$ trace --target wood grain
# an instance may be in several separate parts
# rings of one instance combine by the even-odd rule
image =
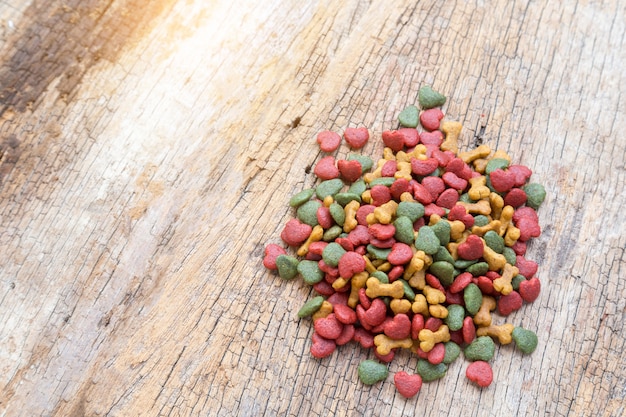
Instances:
[[[288,1],[238,2],[98,0],[62,1],[0,2],[0,415],[85,416],[209,415],[214,416],[334,415],[447,416],[620,416],[626,414],[626,287],[624,283],[626,231],[620,212],[624,206],[626,98],[626,6],[620,1],[388,1]],[[447,94],[446,117],[463,122],[462,146],[467,149],[484,142],[532,168],[534,181],[544,184],[549,194],[539,213],[544,234],[530,245],[528,257],[540,263],[541,298],[510,316],[509,321],[537,331],[541,344],[529,357],[508,346],[498,347],[493,363],[496,384],[481,391],[466,381],[464,360],[455,362],[441,381],[425,384],[417,398],[406,400],[396,393],[391,378],[370,388],[359,383],[355,367],[370,354],[353,345],[344,346],[327,359],[315,360],[309,354],[312,325],[295,314],[311,293],[301,281],[285,282],[265,270],[260,263],[265,243],[276,242],[283,224],[294,215],[286,204],[291,195],[316,183],[310,168],[321,156],[313,137],[321,130],[367,125],[373,138],[362,152],[378,159],[382,152],[381,131],[396,126],[397,112],[415,101],[423,83]],[[391,372],[415,369],[416,358],[404,352],[390,366]],[[343,144],[336,155],[343,158],[349,150]]]

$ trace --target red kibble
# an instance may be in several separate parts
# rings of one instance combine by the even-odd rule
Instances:
[[[421,125],[427,130],[432,131],[439,129],[441,119],[443,119],[444,115],[442,111],[438,108],[433,108],[424,111],[419,115]]]
[[[354,251],[354,245],[350,239],[346,238],[341,238],[341,237],[335,239],[335,243],[338,243],[344,250],[349,251],[349,252]]]
[[[534,301],[538,298],[540,291],[541,286],[540,281],[536,276],[526,281],[522,281],[519,286],[519,293],[524,301],[530,303]]]
[[[459,198],[459,195],[456,189],[450,188],[440,194],[436,201],[437,206],[445,208],[450,209],[455,206]]]
[[[340,145],[341,141],[341,137],[338,133],[330,131],[323,131],[318,133],[317,138],[317,142],[321,150],[325,152],[332,152],[336,150]]]
[[[355,160],[338,160],[337,163],[337,167],[341,175],[345,180],[349,182],[353,182],[357,181],[360,177],[362,173],[362,167],[359,161]]]
[[[516,258],[516,266],[518,269],[520,275],[522,275],[528,279],[531,279],[536,273],[538,269],[538,264],[535,262],[518,255]]]
[[[409,192],[413,189],[410,185],[409,181],[404,178],[400,178],[395,180],[393,184],[391,185],[390,190],[392,196],[395,201],[400,201],[402,193]]]
[[[506,295],[499,298],[497,305],[498,312],[502,315],[505,316],[509,315],[512,312],[522,307],[523,300],[519,293],[513,290],[512,292]]]
[[[430,273],[426,273],[425,276],[426,283],[431,287],[432,287],[440,291],[445,292],[445,289],[438,278]]]
[[[472,281],[472,274],[468,272],[464,272],[455,277],[454,281],[450,287],[450,291],[453,293],[458,293],[464,290]]]
[[[384,145],[392,150],[392,151],[397,152],[403,149],[405,145],[405,138],[403,133],[398,131],[393,130],[391,131],[382,131],[382,138]]]
[[[395,349],[392,349],[388,354],[384,355],[381,355],[375,348],[374,353],[378,360],[384,363],[388,363],[392,361],[395,356]]]
[[[312,227],[308,224],[302,223],[299,220],[294,218],[289,220],[286,224],[281,233],[280,237],[287,245],[292,246],[298,246],[302,244],[310,235],[312,231]]]
[[[474,340],[476,336],[476,332],[475,325],[472,318],[468,316],[464,318],[462,330],[463,340],[464,343],[469,344]]]
[[[486,387],[490,385],[493,380],[493,373],[491,368],[488,362],[482,361],[476,361],[471,363],[468,367],[466,371],[466,376],[467,378],[481,387]]]
[[[434,201],[446,188],[445,184],[442,178],[435,176],[428,176],[423,179],[421,184],[429,191],[431,195]]]
[[[388,187],[383,185],[374,185],[370,190],[372,201],[373,206],[380,206],[390,201],[391,199],[391,195],[390,191]]]
[[[362,256],[355,252],[346,252],[339,260],[338,267],[340,276],[345,279],[349,279],[355,274],[365,271],[366,262]]]
[[[412,148],[416,146],[419,142],[420,138],[419,134],[417,130],[413,128],[402,128],[397,130],[400,132],[404,138],[404,146],[408,148]]]
[[[444,136],[442,132],[438,130],[434,130],[436,131],[428,132],[426,131],[419,134],[419,138],[421,143],[425,145],[432,145],[438,148],[441,144],[443,142]]]
[[[370,241],[370,235],[367,227],[359,224],[348,234],[347,238],[352,242],[355,247],[368,244]]]
[[[523,256],[526,252],[527,248],[527,246],[526,242],[524,242],[517,240],[514,245],[511,247],[515,253],[519,256]]]
[[[445,345],[442,343],[436,343],[432,349],[428,352],[428,356],[427,359],[431,364],[436,365],[444,361],[445,355]]]
[[[328,297],[327,301],[333,305],[334,308],[338,305],[340,305],[347,306],[348,300],[348,294],[342,293],[334,293],[334,294],[329,297]]]
[[[397,171],[397,161],[393,160],[388,160],[390,161],[385,162],[381,169],[381,175],[384,177],[394,177],[394,176]]]
[[[514,175],[515,181],[514,186],[519,187],[523,186],[530,177],[532,175],[532,171],[528,167],[521,165],[511,165],[506,169]]]
[[[401,278],[404,272],[404,267],[400,265],[396,265],[387,273],[390,283],[393,282],[399,278]]]
[[[383,240],[373,238],[369,240],[371,245],[381,249],[388,249],[392,247],[396,242],[395,238],[391,238]]]
[[[443,323],[441,319],[433,317],[429,317],[425,322],[424,327],[429,330],[435,332],[440,328]]]
[[[496,169],[489,174],[492,186],[498,192],[508,192],[515,184],[515,178],[514,174],[508,172],[501,169]]]
[[[399,340],[404,339],[409,337],[411,333],[411,321],[406,314],[396,314],[390,321],[386,322],[383,329],[385,335],[392,339]]]
[[[404,371],[399,371],[394,374],[394,383],[397,390],[402,396],[408,399],[414,397],[420,390],[422,386],[422,377],[418,374],[409,374]]]
[[[331,215],[329,208],[324,206],[320,206],[322,207],[319,207],[316,214],[318,223],[319,223],[322,228],[327,229],[331,227],[334,223],[334,221]]]
[[[468,186],[468,181],[462,178],[458,177],[455,173],[451,172],[445,172],[442,176],[444,183],[448,186],[458,191],[462,191]]]
[[[520,188],[513,188],[508,192],[504,198],[504,204],[509,205],[515,208],[519,207],[526,203],[527,199],[526,193]]]
[[[363,348],[368,349],[374,347],[374,335],[365,329],[364,328],[356,327],[355,332],[353,340],[359,343]]]
[[[447,165],[446,164],[445,171],[447,172],[451,172],[458,176],[458,177],[469,181],[470,178],[472,178],[472,171],[470,167],[461,159],[457,157],[453,157]]]
[[[444,217],[446,213],[444,209],[445,208],[440,207],[435,204],[431,203],[424,206],[425,214],[425,216],[429,217],[433,215],[437,215],[441,217]]]
[[[318,266],[321,271],[330,276],[335,278],[339,277],[339,269],[335,267],[333,267],[327,264],[322,260],[318,261]]]
[[[380,298],[376,298],[372,300],[371,305],[366,311],[362,321],[363,321],[373,327],[379,325],[385,320],[387,308],[384,302]]]
[[[358,292],[359,302],[362,307],[366,310],[370,308],[371,306],[371,300],[366,294],[366,290],[365,288],[361,288]]]
[[[420,176],[426,176],[432,173],[437,169],[438,165],[438,161],[434,158],[430,158],[425,160],[420,160],[413,157],[411,159],[411,167],[413,174]]]
[[[367,204],[360,206],[356,214],[356,219],[359,225],[364,226],[368,226],[366,219],[369,214],[374,212],[376,206],[368,204]]]
[[[344,137],[346,141],[352,148],[357,149],[362,148],[366,144],[369,139],[369,133],[366,127],[359,128],[346,128],[344,132]]]
[[[460,305],[464,305],[464,302],[463,293],[459,292],[460,293],[452,293],[448,288],[445,293],[446,293],[446,303],[449,305],[456,304]]]
[[[401,265],[405,264],[409,262],[413,256],[413,253],[411,247],[404,243],[398,242],[393,244],[392,249],[388,256],[387,260],[393,265]]]
[[[267,268],[271,270],[277,270],[276,262],[276,258],[281,255],[285,255],[286,253],[285,249],[275,244],[268,244],[265,248],[264,253],[265,255],[263,261],[263,265]]]
[[[346,325],[344,325],[343,328],[342,332],[339,337],[335,340],[336,345],[341,346],[346,344],[350,342],[353,338],[355,333],[355,329],[354,325],[350,324]]]
[[[314,169],[314,174],[322,180],[327,180],[334,179],[339,177],[339,169],[337,168],[335,158],[332,156],[326,156],[318,161]]]
[[[485,276],[481,276],[476,279],[476,284],[484,295],[493,295],[496,293],[493,286],[493,281],[489,278]]]
[[[313,289],[319,294],[325,296],[329,296],[335,293],[334,289],[327,281],[323,280],[313,285]]]
[[[384,240],[391,238],[395,235],[396,230],[393,224],[386,224],[375,223],[370,226],[368,230],[371,236],[377,239]]]
[[[463,259],[470,260],[477,260],[481,258],[483,254],[484,250],[484,245],[481,239],[476,235],[469,235],[463,243],[459,244],[457,251],[459,257]]]
[[[312,336],[312,343],[310,349],[311,355],[319,359],[327,357],[331,355],[335,351],[336,347],[335,341],[326,339],[322,337],[318,334],[315,331]]]
[[[357,320],[357,316],[355,310],[346,305],[342,304],[333,305],[333,312],[335,316],[338,321],[344,324],[354,324]]]
[[[424,205],[432,203],[436,199],[431,193],[423,184],[416,183],[413,187],[413,191],[414,197],[417,201]]]
[[[425,323],[424,318],[422,314],[415,314],[412,319],[411,324],[411,338],[417,340],[419,335],[419,333],[423,328],[424,330]]]
[[[333,340],[339,337],[343,329],[343,325],[338,321],[333,312],[326,317],[319,318],[314,321],[314,326],[315,332],[325,339]]]

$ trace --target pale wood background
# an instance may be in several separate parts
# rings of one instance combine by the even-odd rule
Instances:
[[[626,414],[626,272],[625,249],[626,4],[617,0],[585,1],[267,1],[0,0],[0,416],[284,416],[370,415],[409,416],[621,416]],[[294,214],[287,206],[288,197],[315,182],[307,169],[320,158],[314,135],[320,130],[367,125],[374,136],[362,153],[378,158],[381,154],[380,131],[395,127],[398,111],[416,101],[418,88],[426,82],[447,95],[446,114],[464,124],[463,148],[482,142],[505,151],[534,170],[534,180],[545,185],[549,195],[539,212],[544,234],[530,246],[528,257],[540,262],[541,298],[510,316],[511,322],[537,331],[541,344],[531,356],[524,356],[510,346],[498,348],[493,362],[496,383],[481,391],[465,380],[465,360],[455,362],[441,381],[425,384],[417,398],[406,400],[396,393],[391,374],[387,381],[369,388],[358,382],[356,365],[371,354],[349,344],[322,361],[308,355],[312,325],[295,314],[311,292],[300,282],[285,283],[260,265],[264,244],[279,241],[280,228]],[[390,367],[391,372],[416,369],[414,356],[401,353]],[[337,154],[341,158],[349,151],[344,144]]]

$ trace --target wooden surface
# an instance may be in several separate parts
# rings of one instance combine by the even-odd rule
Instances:
[[[374,415],[397,416],[622,416],[626,414],[626,284],[624,208],[626,101],[626,5],[618,1],[342,1],[157,1],[121,0],[3,1],[0,5],[0,416],[281,416]],[[285,282],[260,265],[264,244],[278,241],[282,225],[294,215],[287,205],[290,196],[315,182],[309,168],[321,157],[314,139],[319,130],[367,125],[373,138],[361,153],[378,158],[382,153],[381,130],[396,127],[399,110],[416,102],[418,87],[427,83],[447,95],[446,118],[463,122],[462,146],[465,150],[481,142],[505,151],[534,170],[533,180],[544,184],[549,194],[539,214],[544,233],[529,247],[528,257],[540,263],[541,297],[507,319],[537,332],[541,343],[533,354],[527,357],[509,346],[498,348],[493,362],[496,383],[482,391],[465,380],[466,361],[458,359],[441,381],[425,384],[417,398],[406,400],[396,393],[392,379],[368,388],[357,381],[357,364],[372,354],[348,344],[323,361],[309,356],[311,323],[295,315],[311,291],[299,281]],[[415,370],[416,358],[406,352],[390,364],[390,372]],[[336,154],[344,157],[348,151],[344,144]]]

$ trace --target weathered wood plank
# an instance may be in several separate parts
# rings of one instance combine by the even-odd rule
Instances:
[[[625,202],[625,61],[626,6],[617,1],[513,2],[323,2],[232,2],[48,1],[0,4],[0,215],[0,415],[414,415],[622,416],[626,411],[624,247],[626,231],[619,212]],[[493,361],[496,384],[481,392],[465,380],[463,359],[453,364],[442,381],[425,384],[417,398],[407,401],[394,391],[392,379],[369,388],[359,383],[355,368],[367,353],[349,344],[322,361],[309,357],[311,324],[295,315],[311,291],[298,281],[287,283],[265,271],[260,263],[264,244],[277,241],[282,225],[293,215],[286,203],[292,194],[316,182],[308,170],[320,157],[314,138],[318,130],[367,125],[374,137],[362,152],[376,158],[382,153],[381,131],[395,126],[399,110],[416,101],[418,88],[427,82],[447,95],[446,116],[464,123],[463,147],[484,143],[505,151],[534,170],[534,180],[547,186],[548,197],[538,213],[545,233],[530,246],[528,257],[539,262],[543,291],[539,299],[507,319],[537,331],[541,345],[528,357],[509,347],[499,348]],[[416,358],[400,353],[389,370],[414,370]],[[349,153],[343,145],[337,156]]]

